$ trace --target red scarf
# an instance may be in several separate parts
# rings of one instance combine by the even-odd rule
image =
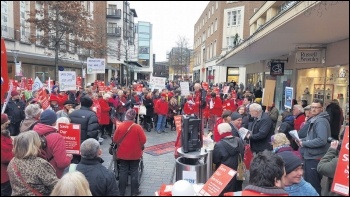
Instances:
[[[220,135],[220,140],[228,136],[232,136],[232,132],[227,132]]]

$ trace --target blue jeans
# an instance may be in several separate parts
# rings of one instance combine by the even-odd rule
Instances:
[[[139,190],[138,175],[138,169],[140,160],[121,160],[120,158],[119,163],[120,161],[120,165],[119,186],[119,190],[121,195],[125,195],[126,185],[127,187],[128,174],[130,171],[131,179],[131,195],[137,194]]]
[[[157,132],[160,132],[165,130],[166,116],[167,115],[162,115],[158,114],[157,130]]]

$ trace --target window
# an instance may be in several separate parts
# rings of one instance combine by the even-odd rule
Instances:
[[[211,13],[213,16],[214,12],[214,5],[212,5],[212,7],[211,11],[212,11]]]
[[[228,20],[228,21],[227,25],[230,26],[231,26],[231,22],[230,24],[231,20],[231,12],[228,12],[228,18],[227,16]]]
[[[211,43],[210,47],[211,49],[210,58],[212,58],[214,53],[213,43]]]
[[[202,41],[203,43],[206,39],[206,32],[204,30],[202,37]]]
[[[210,26],[208,28],[207,35],[208,39],[210,36]]]
[[[218,1],[216,1],[216,11],[218,8]]]
[[[228,26],[239,26],[241,23],[241,10],[232,10],[234,11],[229,11],[228,14]]]
[[[214,32],[214,23],[212,21],[211,28],[211,34],[215,33]]]
[[[230,37],[226,37],[226,46],[229,46],[230,45],[229,38]]]
[[[28,34],[26,26],[27,25],[26,20],[26,7],[27,9],[26,3],[28,2],[24,1],[20,1],[20,40],[23,42],[29,42],[27,33]]]
[[[1,31],[2,29],[1,34],[2,36],[7,37],[9,36],[9,32],[7,27],[8,23],[7,25],[8,19],[8,5],[7,1],[1,1]]]
[[[217,19],[216,17],[214,27],[214,31],[217,31]]]
[[[209,8],[208,15],[208,21],[210,18],[210,10]]]
[[[216,57],[216,51],[217,41],[216,40],[214,41],[213,54],[214,52],[213,56]]]

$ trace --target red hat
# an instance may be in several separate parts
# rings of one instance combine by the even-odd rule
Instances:
[[[19,95],[19,93],[15,90],[14,89],[11,93],[11,97],[13,97]]]
[[[163,93],[162,92],[161,97],[167,97],[167,94]]]
[[[58,101],[58,99],[56,95],[52,94],[51,93],[49,101]]]
[[[174,93],[173,92],[169,92],[168,95],[168,97],[173,97],[174,95]]]
[[[5,123],[9,120],[7,114],[1,114],[1,125]]]

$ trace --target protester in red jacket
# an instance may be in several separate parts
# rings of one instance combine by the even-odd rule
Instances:
[[[207,101],[210,103],[208,103],[210,111],[209,124],[209,131],[213,131],[214,127],[217,117],[220,117],[222,114],[223,110],[222,103],[222,99],[221,101],[220,97],[217,97],[215,92],[213,92],[212,91],[210,100]]]
[[[125,195],[126,185],[127,187],[128,174],[130,171],[131,179],[131,195],[133,196],[139,194],[138,171],[139,163],[142,156],[144,144],[146,143],[146,137],[142,127],[134,122],[135,118],[137,114],[134,109],[129,109],[125,115],[125,121],[120,124],[117,128],[113,137],[113,142],[114,142],[119,144],[116,154],[118,159],[119,159],[120,165],[119,173],[120,171],[119,182],[119,189],[121,195]]]
[[[156,105],[155,106],[155,110],[158,115],[158,119],[157,126],[156,130],[159,135],[162,132],[166,132],[165,129],[166,118],[168,111],[168,102],[166,100],[166,94],[161,94],[161,99],[157,101]]]
[[[9,178],[7,171],[7,167],[9,163],[13,157],[13,151],[12,153],[13,146],[12,139],[11,139],[9,130],[7,128],[10,123],[10,121],[7,115],[8,114],[1,114],[1,195],[4,196],[11,196],[12,190],[10,183]]]
[[[235,99],[234,100],[229,92],[227,95],[227,97],[223,102],[223,110],[228,110],[232,111],[232,112],[237,110],[237,105]]]
[[[97,118],[101,129],[101,137],[106,138],[108,137],[104,134],[106,134],[111,136],[112,131],[111,131],[109,126],[110,120],[110,113],[109,113],[111,109],[110,108],[108,101],[111,97],[111,95],[107,93],[105,93],[102,98],[99,99],[99,102],[101,110],[101,116]]]
[[[72,154],[67,154],[64,137],[61,134],[57,133],[57,129],[55,128],[57,119],[57,115],[54,111],[47,109],[41,113],[40,119],[40,123],[36,124],[33,129],[35,131],[41,136],[45,136],[47,142],[47,146],[42,153],[41,157],[45,159],[53,166],[56,171],[56,174],[58,178],[62,177],[64,169],[70,165],[72,157]]]
[[[300,130],[301,125],[305,120],[304,108],[300,105],[294,105],[293,108],[293,116],[295,117],[294,122],[294,129],[298,131]]]

